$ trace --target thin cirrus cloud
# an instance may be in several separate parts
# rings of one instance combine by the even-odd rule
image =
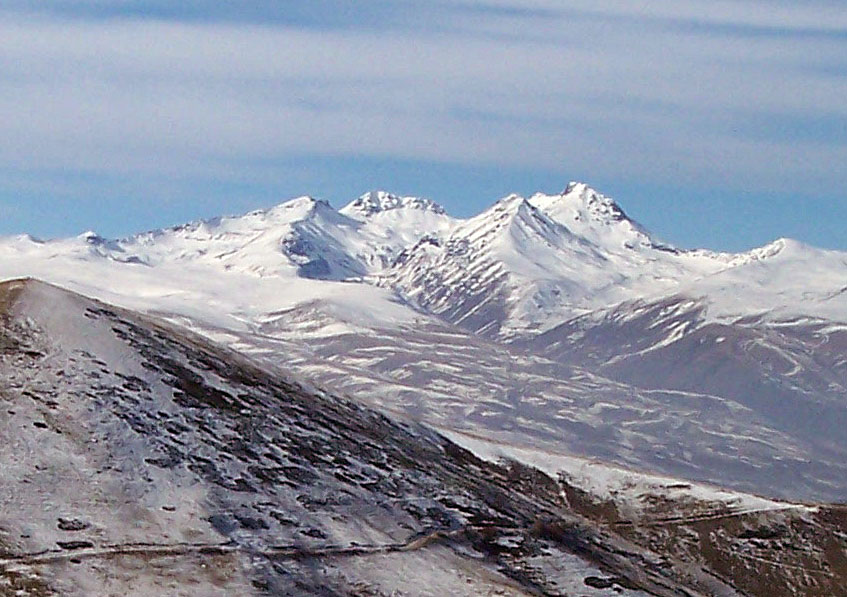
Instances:
[[[51,172],[194,179],[249,178],[260,181],[286,159],[313,156],[361,157],[478,166],[545,169],[603,180],[637,180],[644,184],[696,185],[719,179],[727,189],[749,189],[764,193],[795,184],[837,189],[847,184],[847,103],[847,17],[836,3],[808,3],[680,0],[649,3],[525,0],[363,2],[359,11],[344,3],[268,3],[126,1],[122,2],[70,1],[50,3],[50,8],[12,0],[0,17],[0,169],[11,180],[49,180]]]

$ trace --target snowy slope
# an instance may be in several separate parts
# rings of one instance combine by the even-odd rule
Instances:
[[[374,411],[300,385],[238,355],[165,324],[31,280],[0,284],[0,370],[4,381],[0,470],[5,490],[0,496],[0,591],[8,595],[75,596],[132,594],[141,596],[214,595],[558,595],[576,592],[594,597],[704,595],[714,585],[726,596],[742,595],[727,581],[715,582],[713,574],[635,544],[567,507],[557,481],[538,472],[487,463],[420,425],[398,423]]]
[[[707,297],[711,306],[711,316],[725,318],[766,315],[771,319],[786,320],[806,317],[843,321],[847,320],[847,253],[836,251],[818,249],[790,239],[779,239],[768,245],[748,254],[740,264],[705,278],[688,281],[679,288],[679,294]]]
[[[327,204],[304,196],[269,209],[111,240],[89,233],[68,239],[41,241],[24,236],[0,239],[0,277],[34,276],[125,307],[155,314],[384,409],[436,423],[455,421],[467,432],[507,434],[516,443],[563,447],[580,455],[775,495],[842,500],[846,494],[842,397],[847,383],[842,347],[847,321],[847,256],[782,240],[744,254],[683,251],[660,244],[610,199],[581,184],[571,184],[561,195],[508,196],[474,218],[457,221],[429,200],[370,192],[337,211]],[[814,405],[814,424],[802,425]]]

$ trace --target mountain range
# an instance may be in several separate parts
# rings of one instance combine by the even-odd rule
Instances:
[[[4,446],[0,451],[4,488],[0,526],[0,595],[406,595],[831,596],[847,591],[847,520],[843,506],[847,489],[847,255],[783,239],[741,254],[680,249],[661,242],[609,198],[578,182],[556,195],[507,196],[476,216],[458,220],[430,200],[371,191],[338,209],[306,196],[266,209],[108,240],[94,233],[47,241],[25,236],[0,238],[0,317]]]
[[[266,209],[108,240],[92,232],[72,238],[44,241],[25,236],[0,239],[0,277],[36,277],[101,300],[166,319],[299,378],[402,417],[520,447],[533,447],[783,498],[844,501],[847,488],[847,253],[817,249],[786,239],[740,254],[675,248],[657,239],[613,201],[582,183],[570,183],[561,194],[505,197],[475,217],[457,220],[432,201],[378,191],[365,194],[338,210],[323,201],[302,197]]]

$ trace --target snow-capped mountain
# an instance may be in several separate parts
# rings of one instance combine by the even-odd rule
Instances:
[[[421,217],[425,218],[429,215],[433,216],[423,228],[430,229],[435,226],[439,216],[445,216],[446,212],[443,207],[429,199],[411,196],[400,196],[381,190],[377,190],[363,194],[338,211],[354,219],[363,220],[379,216],[402,214],[400,218],[392,219],[392,223],[407,223],[412,219],[418,219],[418,224],[422,223]]]
[[[815,316],[826,301],[836,305],[833,316],[843,312],[839,303],[822,298],[843,292],[844,254],[816,250],[786,239],[746,253],[730,254],[699,250],[679,250],[660,243],[610,199],[581,183],[572,183],[558,195],[507,196],[477,216],[462,221],[448,216],[442,207],[426,199],[396,196],[382,191],[369,192],[337,211],[324,201],[303,197],[240,216],[222,217],[113,240],[88,232],[75,238],[43,242],[26,236],[2,239],[6,254],[38,260],[69,258],[167,268],[173,266],[260,277],[363,282],[387,288],[412,305],[472,331],[505,338],[543,332],[570,318],[634,299],[665,296],[676,292],[709,297],[715,313],[738,315],[777,310]],[[742,305],[753,294],[756,302]]]
[[[92,233],[51,242],[22,237],[0,239],[0,276],[34,276],[115,304],[164,317],[260,359],[385,410],[470,433],[508,437],[510,442],[572,453],[769,494],[803,498],[845,499],[847,438],[839,421],[845,420],[843,331],[847,326],[847,255],[782,240],[741,255],[678,249],[662,244],[611,200],[583,184],[572,183],[561,194],[505,197],[472,219],[454,219],[430,200],[368,192],[339,210],[306,196],[266,209],[113,240]]]
[[[593,244],[612,252],[617,252],[623,248],[655,248],[657,244],[646,230],[626,215],[621,207],[612,199],[601,194],[584,183],[571,182],[560,195],[535,194],[528,201],[551,219],[565,226],[573,233]]]
[[[542,332],[572,317],[641,297],[660,297],[709,278],[718,273],[769,260],[786,248],[785,240],[740,255],[698,250],[679,250],[656,241],[643,227],[629,218],[615,202],[581,183],[572,183],[559,195],[536,194],[528,199],[515,195],[506,197],[481,214],[455,226],[445,235],[425,237],[402,255],[384,275],[384,284],[396,291],[413,304],[472,331],[506,339]],[[803,301],[785,302],[781,287],[761,278],[755,290],[770,308],[789,306],[815,313],[817,306]],[[828,268],[815,267],[816,285],[830,288],[841,263],[830,263]],[[735,299],[727,294],[717,307]]]
[[[117,242],[119,250],[149,265],[176,261],[264,276],[297,276],[306,278],[340,280],[363,276],[384,259],[382,252],[391,251],[393,247],[372,241],[363,222],[348,217],[332,208],[328,203],[308,197],[301,197],[267,210],[259,210],[237,217],[219,218],[139,235]]]
[[[91,252],[118,261],[131,261],[153,266],[165,263],[179,263],[215,268],[260,276],[293,276],[315,279],[342,280],[361,277],[384,269],[398,253],[425,235],[439,232],[449,227],[453,221],[440,206],[428,200],[411,197],[400,197],[383,192],[372,192],[364,195],[337,211],[324,201],[305,196],[291,200],[270,209],[254,211],[240,216],[222,217],[140,234],[126,239],[107,241],[92,233],[78,237],[92,247]]]
[[[357,230],[363,240],[364,248],[358,249],[372,256],[369,260],[370,266],[369,274],[377,273],[389,266],[403,250],[429,235],[440,235],[455,225],[456,221],[447,214],[443,207],[429,200],[416,197],[401,197],[382,191],[374,191],[363,195],[339,210],[340,213],[361,223]]]
[[[496,334],[527,301],[535,301],[536,311],[557,302],[556,298],[566,291],[567,275],[587,263],[597,263],[603,258],[566,228],[549,219],[521,196],[509,196],[499,201],[485,212],[458,225],[442,237],[427,236],[398,258],[383,278],[383,283],[396,290],[407,300],[418,307],[475,332]]]
[[[385,283],[415,305],[478,333],[503,336],[545,328],[550,321],[559,321],[597,306],[622,301],[636,293],[658,290],[664,285],[676,283],[686,273],[682,265],[653,263],[646,269],[644,252],[657,252],[648,236],[622,215],[622,211],[610,202],[600,202],[597,195],[573,184],[566,193],[558,196],[537,195],[529,200],[516,195],[506,197],[479,215],[461,223],[444,236],[425,238],[401,256],[385,275]],[[706,259],[706,266],[718,270],[721,266]],[[674,253],[664,261],[676,259]]]

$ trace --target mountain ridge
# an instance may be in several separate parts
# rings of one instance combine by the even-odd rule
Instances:
[[[145,231],[118,238],[106,238],[93,231],[87,231],[76,237],[42,240],[26,235],[2,238],[7,243],[13,239],[48,245],[66,242],[76,238],[87,243],[114,249],[120,247],[125,251],[133,245],[150,245],[158,238],[176,233],[203,235],[235,223],[265,222],[264,230],[269,231],[312,219],[318,215],[333,217],[337,214],[347,217],[357,214],[364,221],[370,216],[384,215],[388,212],[406,212],[423,211],[446,217],[449,222],[439,230],[424,230],[415,239],[401,247],[407,250],[422,238],[473,220],[496,209],[497,205],[510,202],[525,203],[544,216],[547,221],[557,223],[575,237],[594,243],[598,232],[615,225],[622,225],[629,228],[632,244],[622,243],[619,248],[633,249],[637,247],[666,249],[671,252],[714,258],[731,266],[750,260],[765,259],[778,253],[778,248],[786,244],[803,244],[795,240],[782,238],[757,248],[736,253],[719,252],[708,249],[681,249],[656,241],[652,234],[624,211],[618,203],[584,183],[571,181],[563,192],[551,195],[539,192],[527,197],[514,194],[505,196],[475,216],[463,219],[451,217],[442,206],[428,199],[412,196],[403,196],[384,191],[371,191],[337,209],[324,200],[305,195],[266,208],[249,211],[245,213],[194,220],[188,223]],[[390,224],[399,224],[395,218]]]

